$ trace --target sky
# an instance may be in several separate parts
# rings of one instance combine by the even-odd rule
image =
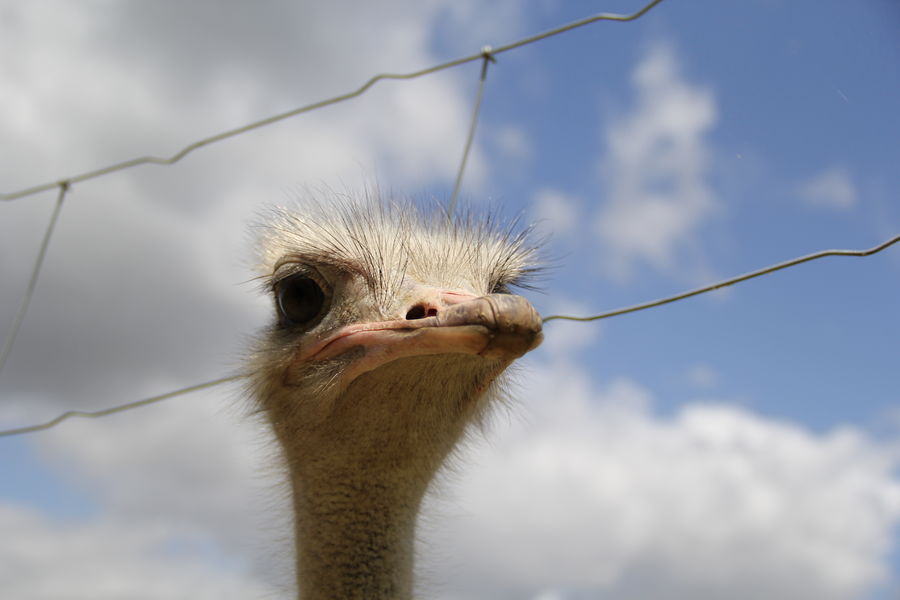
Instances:
[[[419,528],[421,595],[441,600],[720,599],[888,599],[900,596],[900,375],[895,344],[900,335],[900,247],[865,258],[829,258],[667,306],[590,324],[547,322],[545,343],[514,369],[515,401],[472,441],[431,493]],[[819,0],[665,1],[637,22],[601,22],[497,56],[490,70],[460,202],[536,228],[548,268],[538,290],[525,292],[542,314],[588,315],[662,297],[823,249],[866,249],[900,233],[900,8],[891,0]],[[239,368],[250,338],[271,316],[253,283],[253,232],[268,207],[288,204],[300,195],[371,188],[430,204],[449,200],[469,123],[480,65],[473,63],[417,80],[380,82],[362,97],[200,149],[172,167],[143,166],[71,187],[29,312],[0,380],[0,429],[39,423],[70,409],[100,409],[226,375]],[[145,154],[169,155],[199,138],[351,90],[378,72],[410,72],[600,12],[633,12],[639,2],[410,0],[380,2],[46,2],[0,2],[0,191],[10,192]],[[238,384],[97,420],[70,420],[49,431],[0,439],[0,582],[4,599],[290,598],[288,516],[270,439],[247,414]],[[0,204],[0,340],[9,332],[55,199],[54,191]]]

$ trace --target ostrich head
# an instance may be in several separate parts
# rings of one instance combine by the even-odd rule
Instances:
[[[306,202],[299,212],[281,212],[264,231],[261,274],[274,303],[274,321],[259,341],[251,363],[251,391],[280,443],[291,485],[295,520],[298,582],[300,598],[406,598],[411,596],[414,528],[420,501],[434,475],[470,424],[479,420],[496,392],[502,372],[515,359],[537,346],[542,338],[540,317],[524,298],[510,294],[510,286],[522,285],[535,269],[534,254],[525,237],[469,217],[451,220],[442,212],[424,213],[410,203],[370,200],[365,203],[338,199]]]

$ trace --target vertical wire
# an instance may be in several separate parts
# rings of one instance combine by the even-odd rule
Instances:
[[[487,73],[489,63],[496,60],[492,54],[492,50],[490,46],[485,46],[482,50],[483,59],[481,73],[466,142],[448,208],[448,217],[452,218],[455,210],[466,166],[473,141],[483,96]]]
[[[62,207],[65,196],[69,189],[68,181],[59,182],[59,193],[39,250],[26,291],[11,329],[5,340],[3,348],[0,352],[0,371],[1,373],[7,361],[20,328],[29,307],[49,244],[51,238]]]

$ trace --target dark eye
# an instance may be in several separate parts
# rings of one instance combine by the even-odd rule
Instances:
[[[296,274],[288,277],[278,283],[276,291],[277,302],[282,324],[289,326],[295,326],[307,324],[319,315],[325,303],[325,295],[320,285],[314,279],[302,274]]]

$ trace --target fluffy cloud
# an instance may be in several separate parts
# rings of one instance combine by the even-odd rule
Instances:
[[[440,557],[453,556],[454,575],[440,578],[449,598],[758,599],[858,599],[887,576],[893,529],[900,519],[900,484],[894,476],[899,459],[895,448],[881,446],[850,429],[816,435],[797,426],[767,419],[724,404],[689,404],[670,419],[654,414],[651,392],[631,380],[618,380],[596,390],[583,372],[560,363],[534,368],[533,388],[526,393],[525,421],[513,420],[485,447],[472,453],[475,465],[465,470],[440,506],[450,516],[432,540]]]
[[[858,203],[858,194],[849,172],[845,167],[832,167],[821,172],[799,186],[798,191],[801,197],[811,206],[843,211],[853,208]]]
[[[190,598],[216,600],[273,597],[276,589],[252,576],[239,562],[223,561],[215,552],[195,550],[204,546],[202,542],[172,528],[171,523],[107,519],[86,524],[54,522],[23,507],[0,503],[0,525],[4,532],[4,543],[0,545],[0,576],[5,597],[23,600],[85,599],[98,600],[117,600],[122,598],[156,600]],[[181,550],[172,550],[180,544]]]
[[[151,520],[160,516],[182,529],[204,531],[232,549],[262,527],[283,528],[282,515],[266,511],[278,473],[276,456],[264,433],[249,419],[242,418],[249,408],[242,403],[238,383],[231,386],[194,394],[101,420],[75,419],[35,440],[42,458],[92,495],[106,512],[124,519]],[[169,390],[171,384],[159,386]]]
[[[273,591],[291,588],[291,526],[277,454],[271,440],[248,413],[236,386],[195,394],[101,420],[76,419],[32,439],[39,459],[54,473],[91,500],[96,509],[87,516],[59,521],[7,504],[5,516],[22,524],[9,530],[0,550],[0,562],[20,566],[0,574],[0,579],[22,593],[17,598],[59,598],[52,590],[77,589],[83,598],[150,597],[183,597],[196,591],[203,598],[226,592],[225,597],[256,598],[275,597]],[[159,589],[158,580],[168,581]],[[111,573],[103,573],[109,562]],[[163,390],[173,385],[161,383]],[[67,565],[57,570],[55,563]]]
[[[795,425],[768,419],[725,404],[693,403],[668,418],[654,412],[652,392],[635,381],[620,378],[597,388],[588,373],[570,361],[575,352],[550,349],[525,363],[512,412],[500,413],[485,442],[476,439],[428,499],[421,535],[422,584],[431,596],[447,599],[555,598],[678,599],[758,598],[847,600],[861,597],[888,577],[887,559],[900,513],[897,448],[877,443],[851,428],[816,434]],[[190,397],[101,421],[75,421],[38,438],[41,456],[89,491],[103,510],[96,515],[61,523],[8,504],[0,512],[5,534],[0,555],[0,579],[21,598],[51,598],[61,589],[78,589],[91,598],[126,596],[183,597],[186,590],[202,598],[215,593],[260,599],[289,585],[290,548],[283,495],[277,491],[270,445],[236,405],[224,410],[219,392]]]
[[[653,48],[634,70],[632,80],[637,94],[636,107],[611,124],[606,134],[606,151],[602,163],[604,177],[608,184],[604,203],[596,218],[596,231],[603,246],[601,257],[609,274],[620,279],[626,278],[643,262],[664,273],[686,268],[684,262],[676,260],[681,252],[698,250],[691,246],[699,228],[716,208],[715,197],[707,182],[709,167],[709,152],[705,136],[716,121],[716,103],[711,91],[685,81],[680,73],[677,58],[671,46],[660,45]]]
[[[248,224],[259,220],[260,207],[287,201],[299,184],[355,187],[361,181],[382,176],[404,193],[454,178],[467,127],[472,97],[460,70],[409,82],[383,82],[361,98],[203,149],[173,167],[146,166],[72,186],[36,294],[3,378],[4,394],[26,405],[32,422],[63,408],[93,408],[159,391],[159,380],[184,385],[220,375],[239,361],[246,336],[260,326],[266,314],[247,281],[253,276]],[[397,1],[374,8],[347,4],[273,2],[262,12],[238,2],[216,8],[167,2],[101,7],[75,6],[65,2],[28,3],[4,8],[0,20],[0,53],[10,58],[0,71],[0,136],[16,154],[0,164],[4,192],[143,154],[170,154],[191,140],[354,88],[378,71],[416,69],[439,60],[430,46],[433,20],[439,18],[452,31],[460,10],[442,2]],[[0,264],[6,284],[0,288],[0,323],[12,322],[47,216],[51,194],[4,204],[0,228]],[[477,186],[485,165],[478,141],[467,170],[466,189]],[[481,22],[482,27],[507,33],[510,21]]]

